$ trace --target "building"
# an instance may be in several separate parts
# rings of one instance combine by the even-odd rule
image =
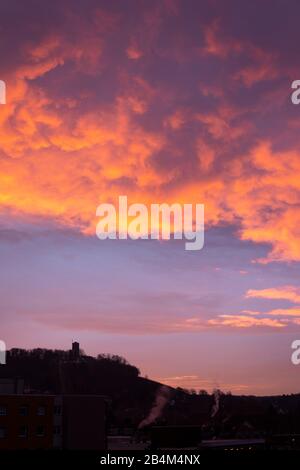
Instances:
[[[38,395],[16,394],[0,394],[0,449],[14,450],[19,449],[53,449],[106,450],[106,426],[108,402],[105,397],[94,395]]]
[[[22,378],[13,378],[15,379],[9,378],[0,378],[0,395],[7,394],[5,395],[16,394],[23,394],[24,392],[24,379]]]
[[[0,395],[0,449],[48,449],[54,447],[54,439],[55,435],[58,431],[54,424],[55,410],[55,397],[51,396],[43,396],[21,395]]]
[[[201,427],[197,425],[171,425],[167,426],[155,426],[151,427],[151,450],[178,449],[183,449],[187,448],[192,449],[197,449],[201,442]]]
[[[107,447],[107,419],[109,402],[105,397],[97,395],[66,395],[62,397],[62,448],[66,449],[99,450],[105,450]]]
[[[75,342],[77,341],[73,342],[72,343],[72,348],[70,352],[71,359],[75,361],[79,360],[80,356],[80,346],[79,342]]]

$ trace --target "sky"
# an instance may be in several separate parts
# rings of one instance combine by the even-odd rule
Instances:
[[[7,89],[6,105],[0,105],[0,337],[9,347],[40,347],[69,349],[72,340],[78,340],[87,354],[110,353],[122,355],[149,377],[171,385],[211,391],[215,387],[237,394],[272,394],[300,392],[300,370],[291,363],[291,341],[300,338],[300,141],[300,107],[291,103],[291,83],[300,77],[299,51],[300,33],[299,27],[300,3],[295,0],[286,1],[150,0],[114,0],[55,0],[46,3],[35,0],[0,0],[0,79],[5,81]],[[101,203],[117,203],[119,195],[127,195],[129,203],[197,203],[205,205],[205,242],[202,251],[186,251],[182,240],[99,240],[96,236],[96,207]]]

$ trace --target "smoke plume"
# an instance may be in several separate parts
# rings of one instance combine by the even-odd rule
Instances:
[[[212,419],[218,413],[220,404],[221,391],[219,389],[215,389],[213,392],[214,398],[214,403],[212,408],[211,417]]]
[[[161,386],[158,390],[155,399],[154,403],[152,407],[148,416],[142,420],[138,427],[138,429],[140,429],[148,425],[152,424],[155,420],[159,418],[170,397],[170,391],[169,387],[165,386]]]

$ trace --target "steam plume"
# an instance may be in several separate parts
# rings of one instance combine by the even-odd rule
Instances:
[[[212,419],[218,413],[220,404],[221,391],[219,389],[215,389],[213,392],[214,398],[214,403],[212,408],[211,417]]]
[[[138,429],[140,429],[152,423],[157,419],[158,419],[167,403],[169,400],[170,395],[170,391],[169,387],[165,386],[161,386],[158,390],[155,399],[154,403],[152,407],[148,416],[142,420],[138,427]]]

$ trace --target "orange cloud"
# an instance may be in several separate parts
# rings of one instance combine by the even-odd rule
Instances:
[[[239,142],[253,130],[253,124],[245,118],[243,110],[227,102],[222,94],[217,94],[220,104],[216,111],[194,112],[190,109],[170,109],[170,96],[148,84],[144,78],[120,76],[122,81],[118,95],[108,104],[84,109],[84,97],[79,95],[72,100],[59,98],[57,102],[41,87],[36,84],[37,80],[71,61],[77,69],[92,73],[94,69],[102,66],[103,42],[101,36],[100,20],[95,19],[93,30],[82,38],[80,34],[74,44],[62,34],[51,34],[36,45],[24,44],[24,63],[19,65],[11,76],[7,106],[1,108],[0,121],[1,161],[0,184],[0,203],[3,211],[11,211],[14,215],[48,217],[63,225],[74,227],[84,233],[95,233],[95,209],[100,202],[112,200],[125,191],[132,200],[149,203],[154,201],[205,203],[207,226],[229,223],[238,225],[240,239],[271,245],[270,254],[261,262],[300,260],[300,216],[298,196],[300,188],[300,159],[298,150],[274,151],[269,140],[256,141],[251,150],[222,160],[222,152],[236,151]],[[139,119],[147,114],[154,100],[168,104],[166,113],[160,117],[162,125],[147,128]],[[194,160],[169,137],[166,127],[176,130],[176,136],[195,124],[200,131],[189,135],[187,143],[197,156]],[[225,56],[230,52],[217,41],[219,26],[217,21],[206,32],[207,51]],[[259,60],[263,60],[263,55],[247,46],[249,52]],[[169,157],[166,170],[161,163],[158,154]],[[159,30],[159,15],[152,18]]]
[[[225,37],[221,33],[221,24],[220,19],[215,19],[212,23],[204,28],[204,46],[201,51],[206,54],[210,54],[225,59],[229,54],[234,53],[239,53],[242,49],[242,44],[227,36]]]
[[[281,316],[289,316],[294,317],[292,316],[299,317],[300,315],[300,305],[299,307],[295,307],[286,309],[275,309],[268,312],[267,313],[268,315]]]
[[[299,229],[300,215],[297,196],[299,189],[300,159],[297,151],[284,151],[277,153],[273,152],[269,143],[263,142],[252,150],[248,158],[260,174],[259,177],[252,175],[242,175],[228,194],[228,199],[230,206],[235,205],[237,212],[242,219],[241,238],[263,243],[268,243],[272,245],[272,251],[264,262],[279,260],[300,260]]]
[[[288,300],[295,303],[300,303],[300,288],[293,286],[288,285],[286,286],[278,287],[258,290],[252,289],[248,290],[246,294],[246,298],[258,298]]]
[[[193,389],[197,391],[200,390],[205,390],[211,394],[216,388],[216,381],[211,379],[204,379],[197,375],[176,375],[178,376],[164,377],[156,377],[152,378],[160,382],[166,384],[172,387],[178,387],[189,390]],[[233,383],[218,383],[218,388],[225,392],[230,391],[236,393],[246,392],[249,388],[249,385]]]
[[[300,214],[297,208],[297,192],[299,188],[300,160],[296,151],[286,151],[279,154],[272,152],[269,142],[263,142],[254,147],[249,154],[228,162],[225,173],[213,173],[214,165],[218,165],[218,147],[207,142],[204,137],[194,142],[199,154],[198,169],[203,175],[209,171],[210,178],[183,182],[166,191],[163,187],[177,175],[176,167],[165,174],[149,163],[156,153],[164,149],[167,142],[164,134],[147,131],[136,123],[134,115],[143,114],[147,111],[147,98],[143,100],[131,94],[120,96],[113,105],[105,109],[92,111],[76,116],[74,108],[63,102],[56,109],[51,99],[42,92],[34,93],[26,81],[17,83],[11,92],[16,101],[7,107],[0,124],[1,150],[11,157],[2,160],[0,180],[1,184],[0,200],[2,207],[18,213],[51,217],[63,224],[76,226],[85,231],[94,231],[94,212],[99,203],[124,192],[123,181],[132,181],[126,187],[126,194],[145,203],[153,202],[154,188],[157,199],[168,202],[204,202],[206,206],[206,220],[208,224],[231,223],[238,219],[240,224],[240,238],[260,243],[268,243],[273,247],[266,261],[279,260],[300,260],[299,232]],[[199,115],[195,118],[204,123],[215,138],[230,142],[246,132],[244,125],[239,124],[236,129],[229,132],[232,111],[223,110],[221,116]],[[182,122],[176,114],[170,124],[177,129]],[[247,171],[250,164],[258,173]]]
[[[249,87],[256,83],[266,80],[271,80],[276,79],[279,75],[279,70],[276,64],[277,57],[276,54],[267,52],[251,45],[247,45],[248,53],[254,63],[245,67],[240,70],[236,73],[234,78],[237,80],[242,80],[245,85]]]
[[[166,118],[164,122],[165,126],[167,126],[175,130],[181,129],[184,124],[186,120],[183,111],[179,110],[176,110],[176,111]]]
[[[263,318],[259,318],[243,315],[229,315],[225,314],[223,315],[219,315],[219,318],[215,319],[208,320],[208,324],[214,326],[222,326],[238,328],[264,327],[281,328],[286,327],[286,323],[280,320],[275,319]]]
[[[137,45],[132,44],[126,50],[127,57],[132,60],[136,60],[140,59],[143,55],[142,51],[136,46]]]
[[[235,56],[243,54],[244,57],[247,56],[249,64],[239,69],[233,76],[233,80],[239,80],[248,87],[265,80],[274,80],[280,75],[280,69],[277,63],[278,57],[276,53],[267,51],[254,45],[248,41],[238,40],[222,31],[220,19],[215,19],[211,24],[204,28],[204,46],[201,53],[212,55],[224,60],[230,56]]]

